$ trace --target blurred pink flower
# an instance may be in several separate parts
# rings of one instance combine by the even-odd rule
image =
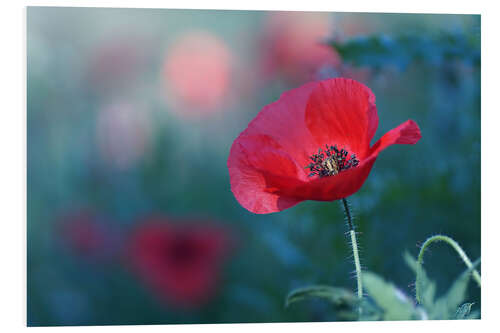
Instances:
[[[114,168],[121,169],[127,169],[133,166],[142,159],[149,149],[151,142],[152,123],[147,110],[140,108],[128,102],[116,101],[103,107],[99,112],[97,120],[97,140],[99,152],[103,161]]]
[[[168,51],[165,59],[163,71],[168,98],[170,103],[176,110],[184,115],[199,115],[208,111],[214,111],[222,105],[223,100],[227,94],[231,83],[232,55],[226,44],[215,35],[205,32],[191,32],[181,36]]]
[[[337,67],[340,63],[339,55],[331,47],[322,44],[332,33],[328,14],[324,13],[294,12],[274,12],[269,15],[265,27],[261,44],[261,65],[265,76],[282,75],[286,80],[296,83],[311,80],[316,72],[323,66]]]
[[[180,308],[188,309],[200,306],[207,302],[214,293],[221,268],[222,263],[229,253],[232,244],[228,230],[207,221],[172,221],[161,217],[148,220],[137,228],[132,234],[128,248],[126,261],[144,283],[154,290],[160,299]]]

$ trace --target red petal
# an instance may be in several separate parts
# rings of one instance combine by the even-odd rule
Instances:
[[[356,167],[339,173],[339,174],[332,176],[314,179],[305,184],[303,184],[291,189],[286,189],[280,193],[285,196],[303,200],[332,201],[347,197],[353,194],[359,190],[367,178],[376,159],[376,156],[372,156],[365,160]]]
[[[370,149],[370,156],[377,155],[381,151],[391,145],[396,144],[414,144],[418,142],[421,137],[421,133],[419,128],[417,124],[412,120],[408,120],[397,127],[391,130],[382,136]]]
[[[313,89],[317,86],[318,82],[311,82],[300,87],[283,93],[277,101],[263,107],[254,120],[250,122],[246,130],[241,133],[241,135],[267,135],[271,137],[302,166],[307,165],[311,151],[316,151],[319,147],[311,135],[305,123],[305,116],[307,101]],[[304,171],[303,175],[304,179],[308,176]]]
[[[415,144],[421,137],[420,129],[413,120],[409,120],[386,133],[382,138],[378,140],[374,146],[370,148],[368,157],[361,161],[360,165],[356,167],[342,172],[336,175],[328,177],[317,178],[305,184],[292,189],[286,189],[280,194],[305,200],[331,201],[340,199],[352,195],[360,189],[368,176],[380,151],[393,144]]]
[[[289,188],[297,186],[299,182],[297,173],[304,171],[299,169],[289,155],[282,150],[278,143],[268,136],[262,135],[250,136],[240,135],[234,143],[231,149],[228,161],[228,166],[232,191],[235,197],[242,206],[248,210],[255,213],[269,213],[279,211],[292,206],[302,200],[294,199],[282,199],[277,192],[282,188]]]
[[[305,117],[306,123],[316,142],[316,148],[328,145],[335,145],[355,153],[361,160],[367,156],[370,142],[374,135],[378,125],[378,117],[375,102],[375,97],[369,88],[351,79],[337,78],[319,82],[311,94],[307,105]],[[310,155],[315,151],[309,151]]]
[[[304,166],[308,164],[311,151],[316,151],[318,147],[305,124],[305,113],[307,102],[311,92],[318,83],[312,82],[286,92],[282,94],[279,100],[264,107],[255,118],[233,143],[228,160],[231,188],[238,202],[247,209],[255,213],[269,213],[279,211],[290,207],[301,201],[293,198],[282,198],[277,192],[283,188],[293,188],[308,180]]]
[[[308,84],[283,94],[278,101],[265,107],[233,143],[228,160],[231,189],[239,203],[248,210],[255,213],[270,213],[283,210],[305,200],[331,201],[349,196],[359,190],[367,178],[380,151],[392,144],[414,144],[421,138],[420,131],[416,123],[410,120],[385,134],[371,149],[370,142],[374,135],[378,125],[378,119],[374,95],[367,87],[353,80],[339,78]],[[314,179],[308,178],[304,167],[309,163],[308,157],[326,144],[338,146],[356,154],[361,162],[357,167],[342,172],[334,176]]]

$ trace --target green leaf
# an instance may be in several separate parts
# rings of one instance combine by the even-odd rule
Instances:
[[[384,315],[383,311],[381,309],[371,302],[371,300],[366,297],[365,296],[360,303],[361,310],[361,314],[359,316],[359,320],[362,321],[379,321],[383,319],[383,315]]]
[[[463,272],[453,283],[445,295],[444,295],[437,300],[435,308],[431,316],[435,319],[451,319],[455,318],[457,311],[456,309],[464,302],[466,295],[467,287],[470,280],[471,274],[473,270],[479,263],[481,259],[479,259],[474,262],[472,267]]]
[[[376,303],[384,312],[383,317],[384,320],[407,320],[420,318],[419,317],[411,300],[392,284],[387,282],[383,279],[375,274],[370,272],[363,272],[363,281],[369,295],[373,298]]]
[[[348,290],[341,288],[334,287],[323,285],[315,285],[296,289],[292,291],[287,295],[285,303],[285,307],[287,307],[291,304],[300,301],[312,298],[322,298],[329,301],[331,303],[337,308],[355,308],[358,303],[358,299],[353,293]]]
[[[473,311],[468,315],[467,316],[465,319],[479,319],[480,317],[480,311],[476,310],[474,311]]]
[[[471,309],[474,303],[464,303],[458,308],[455,315],[455,319],[468,319],[468,317],[471,311]]]
[[[436,283],[430,280],[427,275],[423,267],[421,267],[421,277],[420,281],[416,281],[416,283],[419,283],[419,287],[421,292],[421,303],[424,308],[429,312],[433,312],[434,306],[435,306],[434,301],[436,290]],[[407,252],[404,253],[404,258],[409,267],[413,270],[415,274],[417,274],[418,266],[417,261],[412,255]]]

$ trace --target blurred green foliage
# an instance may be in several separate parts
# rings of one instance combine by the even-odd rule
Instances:
[[[428,279],[424,269],[422,273],[421,281],[417,282],[421,284],[423,298],[420,303],[406,295],[399,289],[376,274],[368,271],[363,273],[363,282],[365,286],[367,296],[360,300],[350,291],[339,288],[327,286],[314,286],[296,289],[289,294],[286,299],[287,306],[298,301],[302,301],[312,298],[321,298],[330,302],[332,306],[332,311],[336,312],[338,317],[347,320],[426,320],[475,319],[479,317],[479,311],[471,311],[474,303],[464,303],[466,299],[466,291],[472,270],[468,268],[451,284],[448,291],[438,299],[434,300],[435,283]],[[406,251],[404,257],[409,267],[417,274],[417,261]]]
[[[443,32],[434,37],[418,34],[407,34],[391,37],[383,35],[360,36],[343,42],[334,40],[330,44],[339,54],[343,60],[356,66],[366,66],[378,70],[384,67],[394,67],[400,70],[406,70],[411,63],[418,62],[424,65],[440,68],[453,61],[459,61],[475,67],[480,67],[480,41],[477,35],[466,36],[463,32]]]

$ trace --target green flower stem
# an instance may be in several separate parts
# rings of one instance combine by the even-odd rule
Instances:
[[[467,267],[472,271],[472,275],[474,279],[477,283],[480,288],[481,286],[481,279],[480,275],[473,265],[471,261],[464,251],[456,241],[451,238],[447,236],[441,235],[435,235],[430,237],[425,241],[421,247],[418,257],[417,264],[416,289],[416,297],[418,302],[421,303],[420,290],[420,284],[421,278],[424,253],[431,243],[436,242],[443,241],[450,245],[458,254],[461,258]]]
[[[349,229],[355,265],[357,282],[357,294],[359,299],[362,299],[363,295],[362,276],[361,266],[360,263],[358,247],[357,243],[356,234],[354,227],[352,223],[352,218],[347,200],[343,197],[342,201]]]
[[[357,285],[358,289],[357,290],[358,298],[360,298],[361,299],[363,295],[363,291],[361,275],[361,269],[358,250],[357,246],[357,242],[356,238],[355,231],[351,229],[350,231],[352,248],[353,248],[353,252],[355,264],[357,279]]]

